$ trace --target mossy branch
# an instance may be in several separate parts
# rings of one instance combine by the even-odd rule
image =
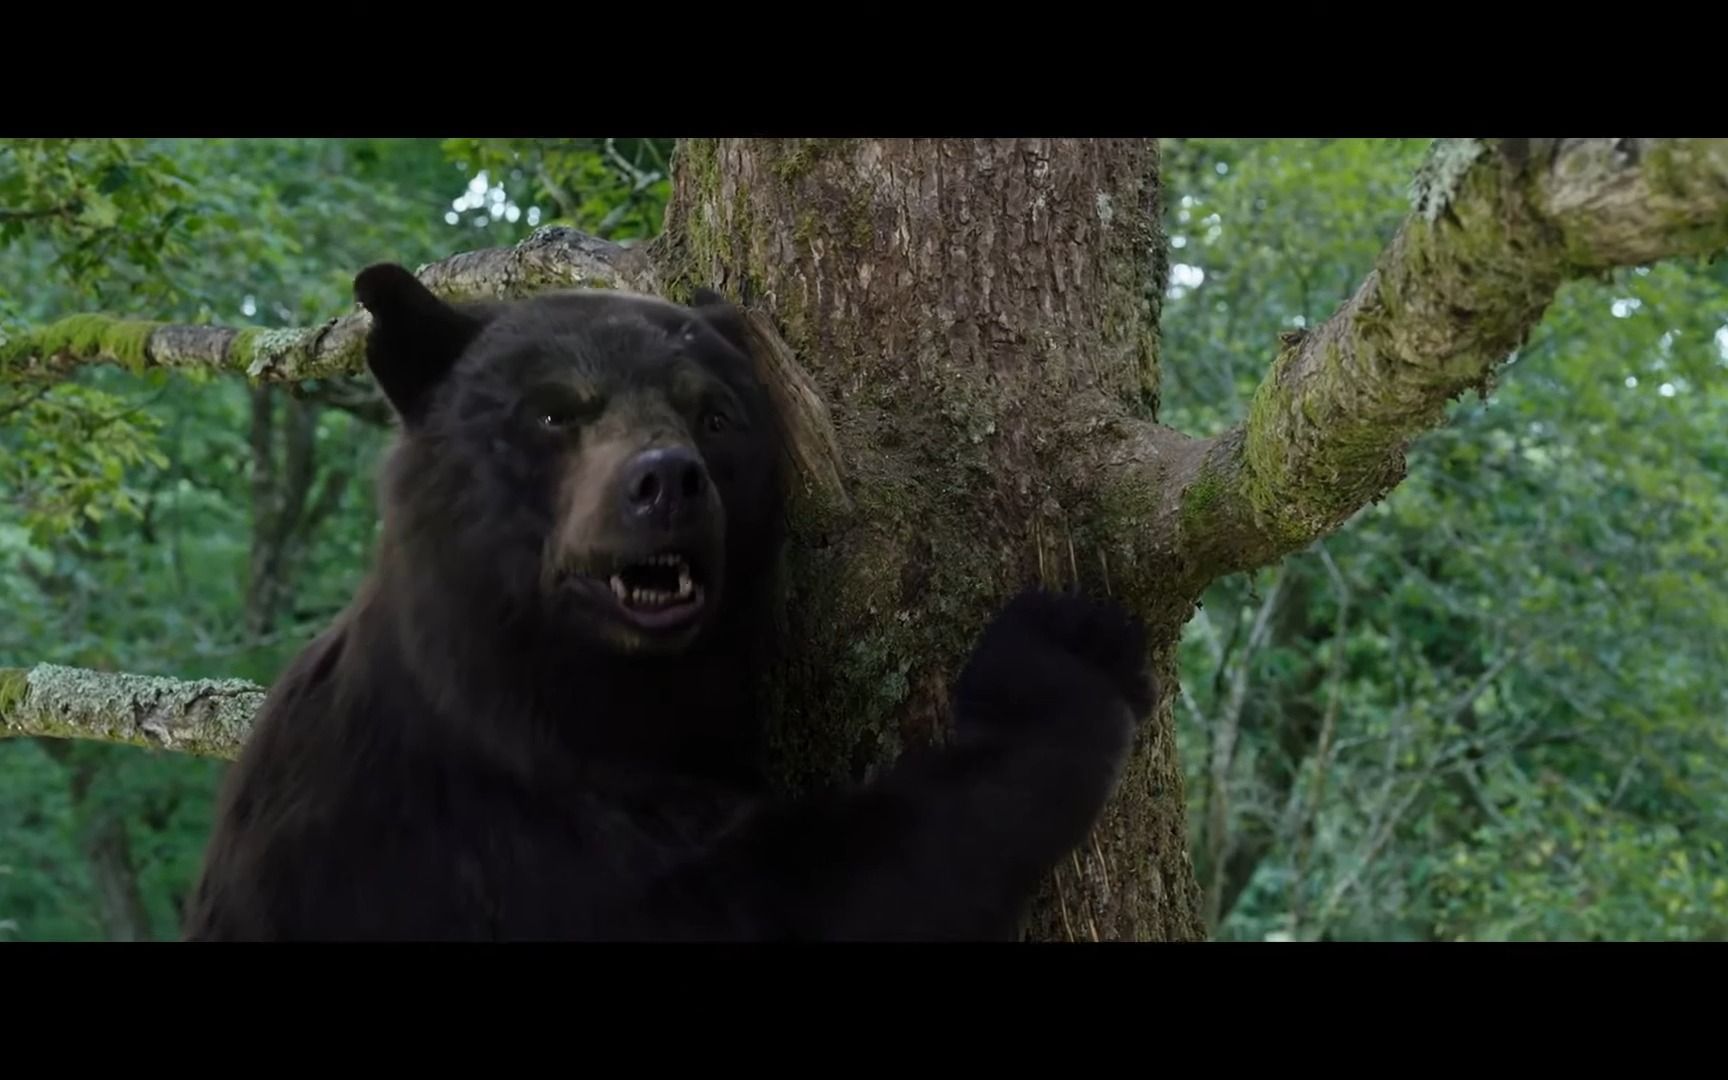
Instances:
[[[0,379],[24,373],[61,371],[83,363],[116,363],[138,372],[154,368],[226,371],[265,381],[293,383],[359,373],[364,367],[364,341],[371,317],[357,309],[315,327],[292,329],[227,328],[177,325],[97,314],[75,315],[10,338],[0,337]],[[431,290],[447,299],[514,298],[553,288],[604,287],[659,292],[658,278],[647,255],[561,226],[538,230],[517,246],[466,252],[419,269],[418,275]]]
[[[105,741],[224,759],[234,758],[250,729],[255,715],[265,696],[264,688],[243,680],[182,680],[105,672],[43,664],[27,669],[0,668],[0,737],[34,736]]]
[[[1384,496],[1404,476],[1406,446],[1416,436],[1443,423],[1447,404],[1473,388],[1485,395],[1499,366],[1527,339],[1563,282],[1622,267],[1728,249],[1728,140],[1443,140],[1436,143],[1412,190],[1415,209],[1352,297],[1313,333],[1287,335],[1241,426],[1205,442],[1183,468],[1167,473],[1166,495],[1181,508],[1181,543],[1201,579],[1266,564],[1333,531],[1363,506]]]

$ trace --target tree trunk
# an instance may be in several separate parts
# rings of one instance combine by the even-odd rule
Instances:
[[[341,463],[325,468],[322,483],[315,489],[318,462],[317,431],[319,406],[283,392],[280,387],[262,383],[251,388],[251,541],[243,619],[248,641],[257,644],[276,629],[284,607],[293,596],[300,551],[308,536],[339,504],[349,477]]]
[[[110,816],[102,816],[92,823],[83,845],[97,891],[100,910],[108,941],[148,941],[154,938],[138,881],[126,821]]]
[[[942,737],[948,725],[948,685],[992,609],[1026,581],[1111,591],[1115,579],[1141,578],[1107,538],[1109,515],[1074,464],[1096,459],[1095,433],[1124,414],[1153,420],[1158,400],[1157,318],[1164,277],[1157,147],[1153,141],[884,141],[740,140],[686,144],[659,261],[671,282],[711,283],[769,316],[835,419],[800,451],[829,458],[830,489],[795,491],[785,610],[793,657],[773,673],[777,766],[790,784],[860,776],[911,746]],[[1028,935],[1035,939],[1193,939],[1202,936],[1185,827],[1183,784],[1171,734],[1176,637],[1192,606],[1174,598],[1134,606],[1153,616],[1161,694],[1114,804],[1089,844],[1056,873],[1030,915]]]
[[[40,744],[66,770],[69,796],[80,831],[80,843],[95,889],[98,911],[106,941],[152,941],[151,923],[138,880],[126,818],[90,796],[108,758],[68,744],[45,739]]]

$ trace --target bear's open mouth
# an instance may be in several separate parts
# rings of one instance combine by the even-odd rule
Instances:
[[[638,558],[616,555],[584,559],[559,571],[556,578],[562,587],[575,589],[590,601],[610,610],[615,617],[638,630],[653,633],[681,633],[695,624],[704,611],[708,591],[703,562],[692,553],[673,550]]]
[[[704,602],[704,591],[701,575],[688,557],[678,552],[665,552],[637,561],[616,563],[610,573],[597,575],[607,586],[621,613],[631,622],[642,628],[656,630],[676,629],[695,618],[701,612]]]
[[[696,585],[689,562],[678,554],[661,554],[642,562],[624,566],[607,579],[614,594],[622,605],[633,610],[656,611],[696,602],[701,589]]]

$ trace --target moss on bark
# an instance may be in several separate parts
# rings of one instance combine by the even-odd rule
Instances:
[[[0,341],[0,370],[36,362],[54,364],[105,361],[118,363],[135,372],[149,366],[149,344],[152,334],[164,324],[152,321],[118,318],[100,314],[79,314],[66,317],[28,333]]]

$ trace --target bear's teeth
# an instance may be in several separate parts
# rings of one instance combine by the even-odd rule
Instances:
[[[622,574],[610,575],[608,582],[614,595],[621,604],[637,607],[653,608],[664,607],[691,600],[696,590],[689,566],[678,558],[673,564],[677,571],[677,582],[674,589],[657,588],[650,586],[633,586],[627,583]]]

